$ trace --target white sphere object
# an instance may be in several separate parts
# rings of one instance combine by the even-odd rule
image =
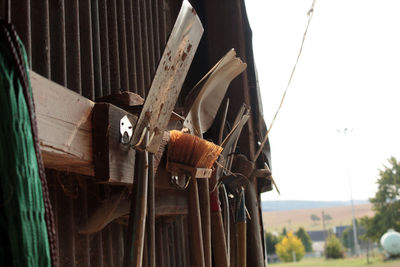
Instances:
[[[391,255],[400,255],[400,233],[393,230],[390,230],[387,232],[381,237],[380,242],[382,246],[387,253]]]

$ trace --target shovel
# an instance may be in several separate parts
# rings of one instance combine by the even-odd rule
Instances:
[[[157,69],[148,94],[141,112],[134,132],[131,141],[135,149],[143,152],[139,160],[142,164],[139,171],[141,175],[138,177],[136,194],[132,194],[131,209],[128,226],[128,235],[124,258],[124,262],[123,266],[142,266],[144,237],[144,231],[146,222],[147,202],[147,194],[149,189],[150,196],[154,198],[154,178],[151,171],[147,172],[147,163],[152,161],[152,155],[157,152],[161,143],[164,131],[166,129],[174,107],[204,30],[198,17],[195,11],[188,1],[184,0],[176,21]],[[154,263],[155,254],[154,243],[154,207],[149,207],[149,233],[151,234],[150,243],[150,258],[152,263]],[[154,199],[148,201],[154,206]],[[148,184],[153,187],[148,189]]]

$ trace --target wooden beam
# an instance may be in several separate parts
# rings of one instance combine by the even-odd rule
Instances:
[[[94,171],[94,163],[92,143],[93,142],[92,123],[92,116],[95,103],[84,97],[62,86],[47,79],[32,71],[30,72],[33,94],[35,103],[39,137],[45,168],[76,173],[91,176],[95,176]],[[168,131],[165,131],[159,152],[155,154],[154,167],[156,174],[156,187],[164,189],[175,189],[169,182],[170,175],[165,169],[165,163],[164,152],[169,136]],[[124,103],[130,105],[141,104],[143,100],[132,95],[127,95],[128,102]],[[114,96],[116,105],[121,102],[118,97]],[[161,161],[163,163],[159,169],[158,166]]]
[[[35,103],[39,137],[44,163],[46,168],[72,172],[85,175],[94,176],[92,145],[92,123],[91,118],[94,102],[82,96],[31,71],[30,74],[33,93]]]

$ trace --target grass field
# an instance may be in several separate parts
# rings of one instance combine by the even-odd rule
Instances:
[[[296,231],[301,226],[308,230],[322,230],[322,222],[314,223],[311,219],[311,215],[314,214],[321,217],[322,210],[323,211],[331,216],[332,220],[326,222],[326,227],[330,228],[333,226],[347,225],[351,224],[352,217],[351,206],[339,206],[341,207],[320,208],[285,211],[263,212],[263,217],[265,229],[270,232],[276,231],[281,232],[283,227],[287,227],[287,230]],[[355,215],[357,219],[364,216],[373,216],[372,205],[370,204],[364,204],[360,205],[355,205]]]
[[[400,267],[400,260],[390,261],[384,262],[382,258],[377,258],[371,259],[370,264],[367,264],[366,258],[351,258],[335,260],[326,260],[323,258],[315,258],[311,259],[304,259],[299,262],[293,263],[283,263],[269,264],[269,266],[282,267]]]

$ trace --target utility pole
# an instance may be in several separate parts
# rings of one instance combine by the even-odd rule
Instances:
[[[323,230],[324,242],[326,247],[326,241],[327,237],[326,235],[325,220],[325,214],[323,210],[322,213],[322,218]]]
[[[350,171],[349,160],[347,160],[347,173],[349,184],[350,193],[350,197],[352,212],[353,236],[355,253],[355,255],[359,256],[361,254],[360,251],[360,246],[358,241],[357,230],[356,220],[355,218],[354,203],[352,193],[352,189],[351,176]],[[354,129],[345,128],[342,130],[337,130],[338,133],[342,134],[346,137],[351,133],[352,133]]]
[[[358,242],[357,229],[356,221],[355,216],[354,203],[352,195],[352,191],[351,178],[350,171],[348,168],[348,175],[350,191],[351,202],[352,214],[353,233],[354,245],[355,253],[358,257],[361,253],[360,252],[360,247]]]

